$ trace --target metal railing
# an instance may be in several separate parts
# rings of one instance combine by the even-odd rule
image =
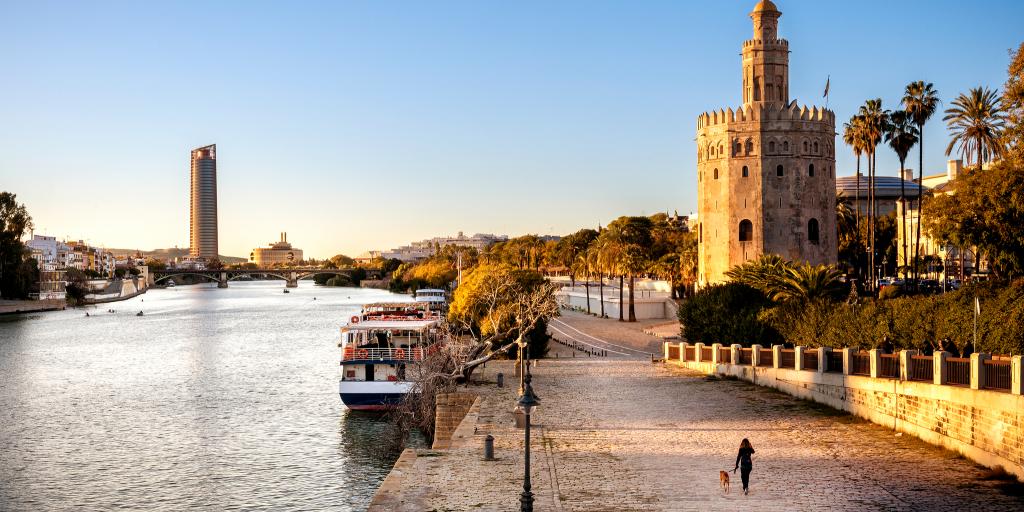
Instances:
[[[857,352],[851,354],[851,374],[870,376],[870,355],[866,352]]]
[[[708,362],[712,361],[713,355],[713,351],[712,347],[701,347],[701,362]]]
[[[825,372],[834,373],[843,373],[843,352],[839,351],[829,351],[826,356],[826,365]]]
[[[782,349],[780,357],[780,363],[779,367],[789,369],[795,369],[795,350],[791,349]]]
[[[934,356],[928,356],[914,355],[910,357],[908,364],[909,364],[908,373],[909,380],[927,382],[933,382],[934,378]]]
[[[674,346],[670,344],[668,347],[668,358],[671,360],[679,360],[679,346],[677,345]]]
[[[818,349],[811,349],[803,351],[802,364],[802,369],[809,371],[817,371],[819,366],[818,363]]]
[[[684,361],[696,361],[695,352],[695,347],[691,346],[685,347]]]
[[[1011,361],[1004,359],[988,359],[983,361],[983,367],[984,381],[982,387],[986,389],[1000,391],[1010,391],[1011,387]]]
[[[878,377],[883,378],[891,378],[898,379],[900,376],[900,371],[899,354],[880,354]]]
[[[956,358],[950,357],[945,360],[946,380],[946,384],[961,386],[970,386],[970,358]]]
[[[748,365],[752,364],[752,348],[740,348],[739,363],[742,365]]]
[[[762,348],[759,352],[759,367],[770,367],[774,366],[774,353],[772,349],[768,349]]]
[[[342,362],[357,361],[419,361],[423,359],[424,351],[422,348],[413,348],[409,349],[397,348],[366,348],[346,347],[342,352]]]

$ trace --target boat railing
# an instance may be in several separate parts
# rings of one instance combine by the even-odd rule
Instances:
[[[342,362],[357,361],[419,361],[423,359],[424,353],[424,349],[419,347],[409,348],[369,348],[353,347],[349,346],[344,348],[342,352]]]

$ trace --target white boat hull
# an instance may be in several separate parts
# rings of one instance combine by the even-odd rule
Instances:
[[[339,384],[339,393],[343,402],[351,410],[384,410],[399,403],[412,388],[412,383],[405,381],[363,381],[341,380]]]

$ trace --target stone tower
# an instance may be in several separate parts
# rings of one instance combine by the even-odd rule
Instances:
[[[734,266],[768,253],[815,264],[837,262],[837,241],[835,203],[835,113],[822,108],[803,106],[789,100],[788,41],[778,38],[778,23],[781,13],[771,0],[761,0],[750,14],[754,27],[753,39],[744,42],[742,49],[742,105],[734,111],[730,108],[701,114],[697,120],[698,178],[698,287],[725,281],[724,272]]]

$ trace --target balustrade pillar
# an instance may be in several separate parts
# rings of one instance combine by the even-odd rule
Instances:
[[[663,359],[667,361],[669,360],[669,350],[670,342],[664,340],[663,345]]]
[[[970,356],[970,388],[975,390],[984,388],[985,380],[985,373],[986,369],[984,363],[985,360],[991,359],[991,355],[983,353],[972,353]]]
[[[1012,356],[1011,361],[1011,392],[1017,395],[1021,395],[1024,390],[1024,362],[1022,362],[1022,356]]]
[[[742,350],[742,345],[738,344],[731,344],[731,364],[736,365],[740,365],[741,354]]]
[[[820,347],[817,353],[818,361],[818,365],[817,372],[822,373],[826,372],[829,358],[829,354],[832,352],[832,348],[828,347]]]
[[[933,383],[936,385],[943,385],[947,383],[946,366],[946,360],[949,356],[949,353],[944,351],[937,351],[933,353]]]
[[[686,342],[682,342],[681,344],[680,342],[680,352],[679,359],[682,363],[687,361],[686,356],[686,352],[687,348],[690,344]]]
[[[906,381],[911,380],[912,368],[913,361],[912,360],[913,356],[918,354],[918,350],[901,350],[899,354],[899,361],[900,365],[899,372],[899,379]]]
[[[783,345],[772,345],[773,357],[773,368],[777,369],[780,368],[781,362],[781,357]]]
[[[843,374],[848,375],[852,374],[853,368],[853,354],[855,353],[855,349],[849,348],[843,348],[841,350],[843,354]]]
[[[795,363],[793,368],[798,371],[803,370],[804,366],[804,362],[803,360],[805,353],[806,348],[803,346],[795,346],[794,349],[794,359]]]
[[[722,351],[722,343],[714,343],[712,346],[712,362],[716,364],[723,364],[723,359],[721,351]]]
[[[881,356],[881,349],[869,349],[870,371],[870,377],[874,378],[878,378],[880,376]]]
[[[702,362],[702,355],[704,344],[702,343],[696,343],[695,346],[695,361],[698,362]]]
[[[756,344],[751,346],[751,366],[756,367],[760,365],[761,353],[762,345]]]

